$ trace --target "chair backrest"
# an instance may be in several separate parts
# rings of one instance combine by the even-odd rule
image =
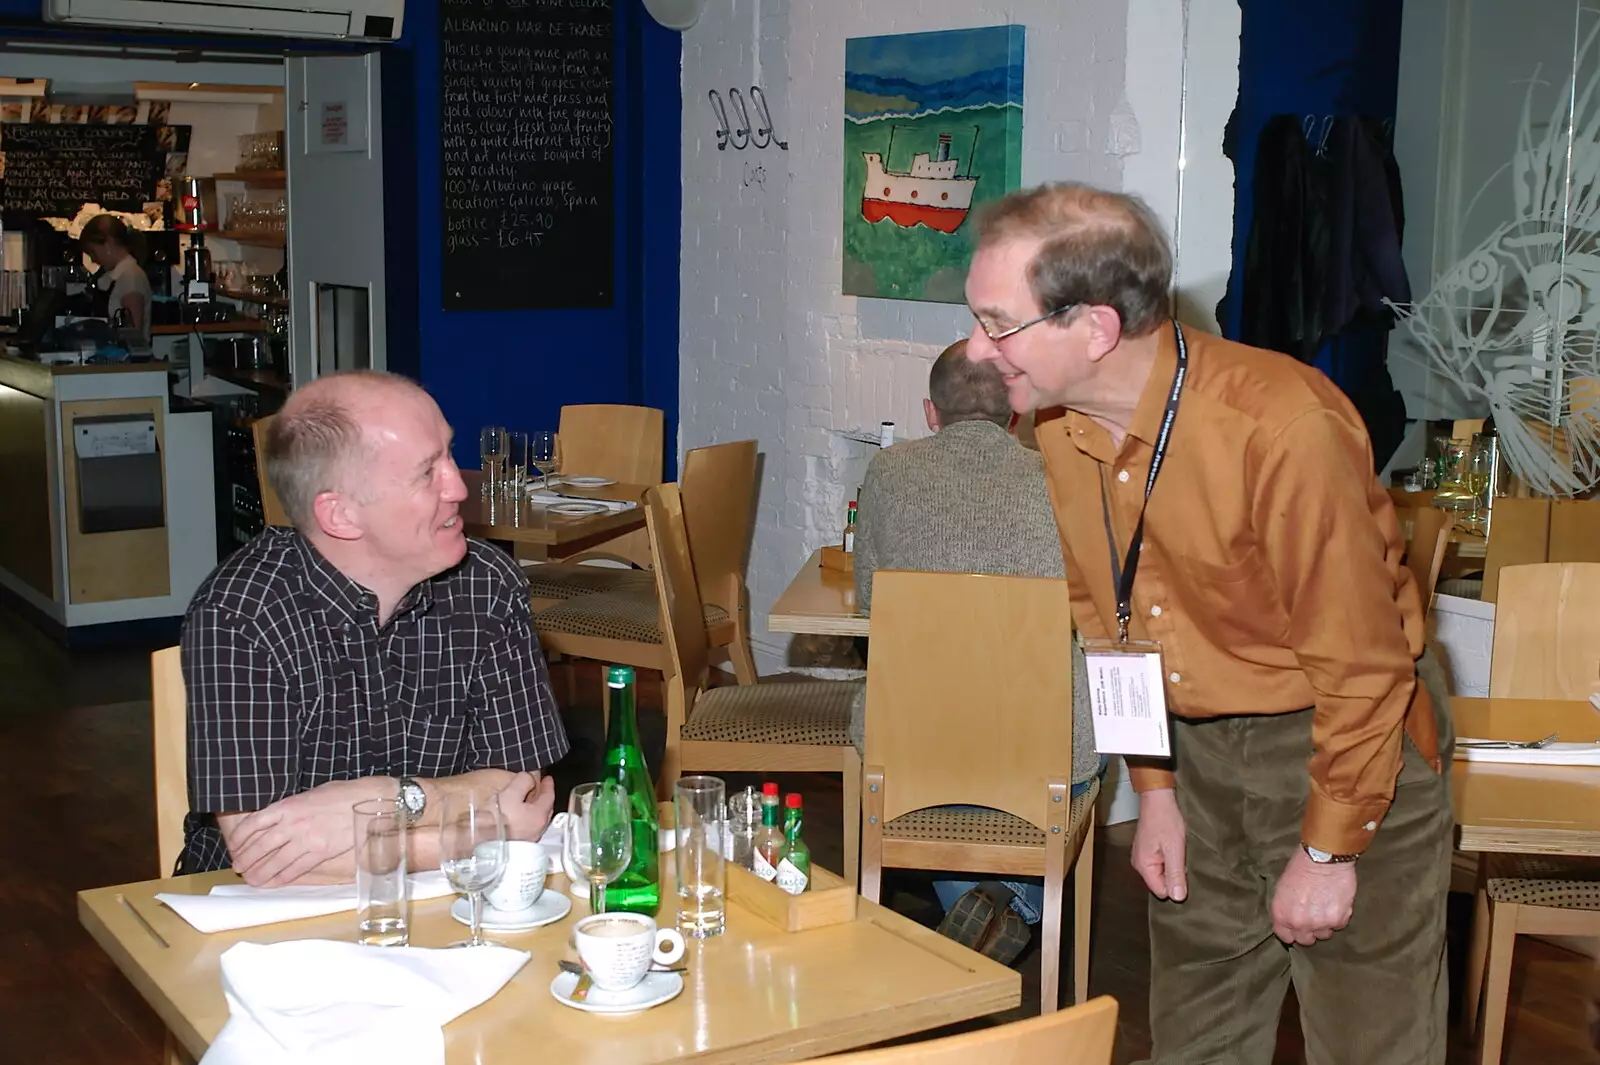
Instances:
[[[1548,562],[1548,553],[1551,509],[1548,498],[1497,498],[1493,504],[1486,550],[1482,600],[1493,603],[1497,600],[1501,573],[1506,567]]]
[[[654,485],[662,481],[664,437],[664,414],[659,409],[628,405],[590,404],[561,407],[559,431],[561,470],[566,474],[612,478],[625,484]]]
[[[757,451],[757,442],[750,440],[692,449],[686,453],[680,486],[684,525],[701,602],[717,605],[735,616],[742,600],[746,558],[752,533]]]
[[[266,440],[270,426],[277,415],[269,415],[256,419],[252,424],[252,431],[259,492],[261,499],[265,523],[270,526],[287,526],[291,523],[266,474]]]
[[[1080,1005],[1032,1018],[943,1038],[811,1060],[825,1060],[832,1065],[1008,1065],[1111,1065],[1119,1011],[1116,1000],[1103,995]]]
[[[1429,611],[1433,594],[1444,559],[1453,525],[1453,515],[1433,507],[1413,507],[1408,515],[1400,515],[1402,521],[1410,520],[1410,531],[1406,552],[1406,563],[1417,583],[1422,606],[1425,614]]]
[[[1546,563],[1508,567],[1501,572],[1493,639],[1489,693],[1491,697],[1587,700],[1600,676],[1600,563]]]
[[[1551,502],[1548,545],[1546,562],[1600,562],[1600,500],[1580,500],[1562,499]]]
[[[669,684],[682,684],[685,694],[682,710],[686,713],[704,685],[708,659],[708,641],[698,587],[695,579],[685,530],[682,498],[678,483],[668,483],[649,488],[644,497],[648,534],[663,623],[663,633],[673,668]],[[669,742],[675,734],[669,721]]]
[[[1006,811],[1045,829],[1050,819],[1049,784],[1069,784],[1072,770],[1073,633],[1067,582],[1063,579],[879,570],[874,576],[871,661],[868,668],[864,765],[868,773],[881,769],[884,779],[884,821],[933,805],[974,804]]]
[[[179,646],[152,652],[151,659],[152,719],[159,876],[172,876],[184,843],[184,821],[189,809],[187,782],[187,764],[186,699]]]

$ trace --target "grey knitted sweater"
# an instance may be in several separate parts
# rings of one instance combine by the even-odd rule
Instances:
[[[1041,455],[1023,447],[1003,428],[989,421],[961,421],[929,437],[897,444],[880,452],[870,463],[860,497],[854,562],[858,601],[863,613],[870,613],[872,575],[878,569],[1063,577],[1064,569],[1061,545],[1047,490]],[[1072,645],[1074,668],[1074,783],[1092,778],[1098,770],[1081,649]],[[862,714],[860,705],[851,729],[860,746]]]

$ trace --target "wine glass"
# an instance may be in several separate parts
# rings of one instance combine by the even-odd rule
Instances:
[[[569,816],[564,844],[572,866],[589,882],[589,898],[592,913],[605,913],[606,885],[625,873],[632,857],[632,819],[627,793],[614,779],[582,784],[573,789],[569,801]]]
[[[540,430],[529,435],[529,460],[544,478],[547,487],[554,483],[553,478],[556,468],[556,434],[549,430]]]
[[[494,496],[501,479],[501,471],[508,449],[507,435],[504,426],[484,426],[480,432],[480,449],[481,469],[483,473],[482,490],[485,495]]]
[[[1480,532],[1484,530],[1493,461],[1496,454],[1485,436],[1481,435],[1474,437],[1470,453],[1465,460],[1462,482],[1464,487],[1472,496],[1471,510],[1467,523],[1473,531]]]
[[[507,859],[505,824],[497,795],[492,792],[446,792],[440,802],[440,868],[455,891],[469,895],[471,910],[471,939],[455,946],[480,946],[486,943],[480,931],[485,892],[494,886],[503,874]]]

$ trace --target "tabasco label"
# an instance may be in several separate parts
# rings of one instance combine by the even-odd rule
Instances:
[[[758,850],[753,856],[753,872],[764,880],[771,882],[778,878],[778,870],[771,865]],[[786,863],[780,862],[780,866]]]
[[[809,880],[808,876],[794,865],[787,858],[781,859],[776,871],[776,884],[789,893],[796,895],[804,892],[807,888]]]

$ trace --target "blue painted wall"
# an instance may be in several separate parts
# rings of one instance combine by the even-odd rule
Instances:
[[[616,227],[616,303],[598,310],[446,313],[441,307],[438,0],[407,0],[403,39],[382,49],[389,361],[391,368],[418,378],[434,394],[457,433],[457,461],[477,467],[477,428],[490,422],[528,430],[556,427],[562,404],[597,402],[644,404],[666,411],[667,476],[674,476],[678,385],[678,277],[680,226],[680,35],[656,25],[637,0],[616,0],[614,135]],[[165,41],[204,44],[201,40],[40,27],[40,0],[0,0],[0,33],[41,33],[94,42]]]
[[[1277,113],[1328,115],[1353,114],[1392,119],[1396,110],[1402,5],[1398,0],[1240,0],[1242,16],[1238,106],[1233,120],[1238,147],[1234,155],[1236,179],[1233,273],[1229,284],[1227,313],[1221,324],[1227,337],[1238,336],[1241,276],[1253,215],[1253,183],[1257,139],[1266,122]]]

